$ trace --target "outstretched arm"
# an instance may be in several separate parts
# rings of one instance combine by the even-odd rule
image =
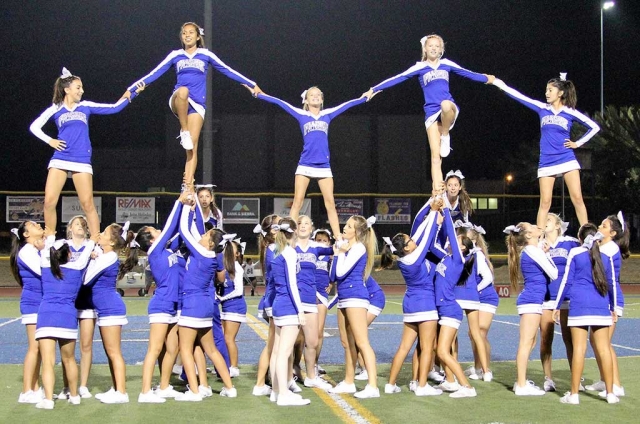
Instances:
[[[297,108],[286,102],[282,100],[272,96],[262,93],[258,93],[256,96],[257,98],[265,101],[279,106],[286,112],[298,120],[302,115],[308,114],[303,109]]]
[[[149,256],[157,249],[160,251],[162,251],[168,242],[178,231],[179,222],[183,204],[178,199],[174,204],[173,208],[158,239],[153,242],[152,246],[148,250],[147,255]]]
[[[496,79],[493,81],[493,85],[499,88],[503,91],[510,97],[532,110],[538,112],[542,109],[546,108],[546,104],[542,102],[532,99],[528,97],[514,89],[506,85],[501,79]]]
[[[400,74],[387,79],[373,87],[372,86],[373,93],[389,88],[402,82],[412,77],[419,75],[420,71],[424,69],[428,65],[424,62],[419,62]]]
[[[141,82],[147,85],[151,83],[157,79],[161,76],[172,66],[172,62],[175,57],[180,54],[180,50],[175,50],[170,53],[161,63],[148,74],[128,87],[128,91],[132,93],[136,90],[137,85]]]
[[[328,115],[331,120],[352,107],[361,104],[365,103],[367,101],[367,97],[363,96],[359,98],[351,100],[340,105],[332,108],[326,109],[321,112],[321,115]]]
[[[479,82],[490,84],[495,80],[495,77],[492,75],[483,74],[474,72],[464,68],[459,65],[458,64],[447,59],[444,59],[440,62],[447,64],[451,67],[451,71],[456,74],[463,77],[474,81]]]
[[[132,93],[129,99],[124,95],[117,103],[113,104],[97,103],[89,101],[83,101],[82,104],[90,108],[90,114],[103,115],[107,115],[119,113],[121,111],[138,95],[140,90]]]
[[[227,65],[212,52],[204,49],[204,53],[208,59],[210,64],[218,71],[229,78],[233,79],[233,80],[242,84],[245,84],[251,87],[257,87],[257,84],[253,81],[247,78]]]

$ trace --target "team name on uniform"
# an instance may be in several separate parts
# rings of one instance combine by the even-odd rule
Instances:
[[[202,60],[198,59],[183,59],[179,61],[178,61],[176,65],[176,68],[179,72],[185,68],[194,68],[199,70],[204,73],[205,71],[205,64]]]
[[[445,272],[447,267],[444,265],[445,264],[441,262],[437,264],[436,268],[436,272],[440,274],[443,277],[445,277]]]
[[[568,130],[569,123],[567,119],[561,116],[555,115],[547,115],[542,118],[541,123],[541,127],[544,127],[546,125],[556,125],[560,126],[565,130],[569,131]]]
[[[85,113],[81,112],[73,111],[75,112],[68,112],[61,115],[58,119],[59,126],[63,126],[66,122],[71,121],[76,121],[74,120],[85,122],[83,123],[87,124],[87,118]]]
[[[316,264],[316,255],[312,253],[298,253],[298,261],[300,262],[304,262]]]
[[[323,121],[312,121],[305,124],[304,123],[303,130],[303,135],[307,135],[309,132],[314,131],[321,131],[325,133],[326,134],[328,134],[328,127],[329,127],[328,123],[327,123]]]
[[[564,258],[568,258],[568,250],[564,248],[553,248],[555,249],[550,249],[548,253],[551,258],[560,257]]]
[[[328,262],[324,261],[317,261],[316,264],[316,269],[326,271],[328,272]]]
[[[433,70],[423,75],[423,84],[426,85],[430,82],[434,80],[440,79],[444,80],[449,81],[449,72],[445,70]]]
[[[178,256],[176,253],[172,253],[174,254],[169,255],[168,259],[169,267],[171,267],[176,264],[178,263]]]

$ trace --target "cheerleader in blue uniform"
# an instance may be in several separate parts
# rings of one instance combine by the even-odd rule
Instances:
[[[219,280],[224,279],[224,271],[218,271],[217,256],[216,250],[222,238],[220,230],[213,229],[208,231],[201,236],[200,240],[196,240],[190,229],[190,208],[183,207],[180,219],[179,233],[190,253],[183,282],[182,310],[178,321],[180,354],[189,383],[189,390],[180,396],[176,396],[176,401],[201,401],[204,396],[211,396],[207,386],[199,386],[193,354],[194,345],[199,344],[204,352],[212,361],[220,375],[224,385],[219,395],[229,397],[237,397],[237,392],[232,384],[228,369],[222,356],[215,346],[211,332],[214,304],[212,295],[209,290],[214,276]],[[206,373],[206,369],[201,369],[200,374]],[[196,201],[196,210],[200,206]]]
[[[441,390],[433,388],[427,384],[427,375],[431,365],[437,328],[438,315],[435,303],[435,293],[433,276],[429,271],[433,266],[426,258],[439,228],[435,221],[438,211],[442,206],[442,201],[438,200],[434,205],[432,211],[430,204],[425,205],[429,211],[427,219],[423,220],[411,235],[398,233],[391,239],[384,237],[385,245],[381,253],[381,269],[387,269],[392,266],[395,258],[406,284],[406,290],[403,302],[404,325],[401,342],[391,364],[389,383],[385,385],[385,393],[389,394],[401,392],[400,387],[396,383],[398,375],[405,360],[415,341],[419,338],[419,351],[418,384],[414,391],[417,396],[428,396],[442,394]]]
[[[36,408],[45,409],[54,409],[53,393],[55,382],[55,376],[54,369],[56,357],[56,341],[60,348],[60,353],[69,390],[68,397],[68,403],[75,405],[80,404],[81,398],[78,392],[78,370],[75,358],[75,348],[78,331],[77,310],[75,306],[75,301],[82,284],[83,274],[88,262],[95,243],[91,240],[78,258],[71,262],[71,251],[66,240],[55,241],[55,235],[49,235],[41,257],[43,297],[38,312],[37,325],[35,337],[38,341],[42,359],[42,378],[45,391],[45,398],[36,404]]]
[[[451,170],[446,174],[444,183],[447,197],[449,202],[452,206],[451,211],[452,218],[454,221],[461,220],[465,222],[469,222],[469,217],[473,212],[473,208],[471,200],[465,188],[463,180],[465,178],[459,169],[455,171]]]
[[[277,231],[275,237],[275,247],[271,264],[272,279],[275,291],[275,295],[272,306],[272,316],[276,328],[272,353],[270,360],[270,370],[273,387],[272,398],[280,406],[295,406],[306,405],[310,403],[310,399],[304,399],[290,390],[289,372],[291,368],[289,359],[293,352],[293,348],[301,326],[306,325],[306,315],[304,311],[297,283],[297,255],[294,248],[296,241],[296,222],[290,218],[285,218],[273,227]]]
[[[353,393],[356,398],[376,398],[380,396],[377,384],[377,369],[375,353],[370,344],[368,335],[367,316],[369,304],[369,295],[365,281],[369,278],[377,249],[377,240],[372,226],[375,222],[375,217],[365,218],[357,214],[348,219],[343,231],[343,241],[339,246],[334,244],[334,258],[331,270],[331,279],[336,281],[338,297],[338,323],[341,341],[345,350],[345,379],[329,391],[333,393]],[[356,348],[361,352],[368,375],[368,383],[364,389],[357,392],[354,382],[357,353]]]
[[[611,264],[611,278],[608,279],[615,289],[615,311],[618,318],[623,317],[624,301],[624,296],[620,284],[620,272],[622,264],[622,260],[629,258],[630,254],[629,247],[629,243],[630,235],[628,227],[621,212],[616,215],[611,215],[604,219],[598,228],[598,231],[603,234],[603,238],[600,242],[600,251],[608,258],[604,258]],[[610,346],[613,365],[613,391],[616,396],[620,397],[625,396],[624,388],[621,383],[617,358],[613,345]],[[602,372],[601,377],[599,381],[587,386],[587,390],[594,390],[606,395]],[[615,332],[617,320],[614,321],[609,330],[609,338],[611,342]]]
[[[128,222],[123,226],[114,223],[108,226],[98,236],[97,244],[102,253],[91,261],[83,279],[83,284],[91,287],[92,299],[97,315],[97,324],[99,328],[105,352],[109,360],[109,366],[113,385],[109,391],[102,393],[98,393],[95,397],[103,403],[128,403],[129,399],[126,389],[126,368],[121,349],[121,340],[122,326],[128,323],[126,316],[126,307],[122,299],[116,290],[117,280],[121,279],[136,264],[128,261],[120,265],[118,257],[121,252],[128,254],[127,250],[134,237],[134,233],[128,230],[129,224]]]
[[[527,97],[510,87],[500,80],[492,82],[510,97],[539,114],[541,125],[540,156],[538,168],[538,175],[540,191],[540,202],[536,222],[538,227],[544,228],[547,220],[547,214],[551,205],[554,184],[556,177],[563,176],[569,190],[570,195],[580,226],[588,221],[586,207],[582,197],[579,171],[580,167],[573,150],[583,145],[593,137],[600,129],[597,123],[575,109],[577,98],[575,87],[571,81],[566,80],[566,73],[561,73],[559,78],[554,78],[548,81],[545,92],[546,103],[540,102]],[[574,142],[570,138],[573,122],[578,122],[589,130],[580,139]]]
[[[324,337],[324,331],[329,302],[328,296],[332,289],[333,285],[330,280],[329,271],[332,259],[333,250],[330,255],[319,255],[316,262],[316,269],[315,274],[317,303],[316,304],[318,311],[318,347],[316,351],[316,374],[326,374],[326,372],[319,364],[319,359],[322,348]],[[332,236],[330,230],[326,229],[317,229],[312,233],[312,238],[319,246],[332,247]]]
[[[526,379],[527,364],[531,352],[535,345],[536,334],[540,326],[542,307],[549,282],[558,277],[558,271],[555,264],[539,245],[542,234],[542,229],[529,223],[522,222],[515,225],[508,226],[504,231],[507,235],[506,240],[508,251],[508,259],[509,273],[512,289],[517,292],[520,278],[524,279],[524,287],[517,299],[517,309],[520,316],[520,337],[516,360],[517,380],[513,387],[515,394],[519,396],[531,396],[544,395],[545,391],[536,386],[532,381]]]
[[[234,241],[225,243],[223,254],[224,254],[223,262],[225,269],[225,279],[223,283],[219,285],[219,290],[217,296],[222,308],[221,317],[222,325],[224,333],[224,339],[228,350],[230,361],[230,377],[236,377],[240,375],[238,364],[238,350],[236,339],[241,323],[246,322],[247,305],[244,296],[244,271],[240,265],[243,254],[242,247],[239,242]],[[235,238],[235,234],[228,235]]]
[[[92,150],[88,124],[90,115],[105,115],[118,113],[128,105],[132,99],[144,89],[144,84],[137,84],[129,88],[131,95],[128,90],[116,104],[104,104],[81,100],[84,91],[82,82],[79,76],[73,75],[64,67],[62,73],[55,83],[54,88],[53,104],[42,113],[30,126],[30,131],[43,141],[56,150],[48,166],[49,169],[45,189],[44,212],[45,226],[55,231],[57,220],[56,208],[62,188],[67,180],[67,173],[71,172],[80,203],[87,219],[91,234],[99,234],[99,218],[93,201],[93,172],[91,164]],[[58,140],[46,135],[41,129],[52,117],[58,129]]]
[[[176,70],[177,82],[169,101],[169,107],[179,120],[181,129],[180,134],[181,144],[187,152],[185,168],[184,183],[193,190],[193,180],[197,166],[197,160],[198,142],[204,121],[206,96],[206,79],[209,65],[227,77],[235,81],[249,86],[260,92],[255,82],[250,80],[231,68],[220,60],[214,53],[205,48],[204,37],[204,30],[193,22],[187,22],[182,25],[179,37],[182,45],[182,49],[172,51],[158,66],[136,83],[129,87],[130,93],[140,81],[149,84],[156,80],[173,66]]]
[[[386,297],[383,291],[375,279],[371,276],[364,282],[369,296],[369,305],[367,309],[367,328],[371,325],[376,318],[380,315],[386,303]],[[355,375],[355,380],[364,381],[368,380],[368,373],[365,367],[361,367],[365,360],[356,345],[356,349],[358,352],[358,358],[356,370],[361,369],[361,371]]]
[[[257,98],[279,106],[298,121],[303,137],[303,148],[296,171],[294,186],[294,198],[289,215],[297,221],[299,212],[301,208],[311,179],[317,179],[319,188],[322,193],[330,227],[336,237],[340,238],[340,229],[338,216],[335,208],[333,175],[330,166],[330,159],[328,135],[330,122],[339,115],[352,107],[363,103],[368,100],[364,95],[357,99],[351,100],[333,108],[324,109],[324,94],[319,88],[314,86],[301,93],[303,109],[297,108],[277,98],[261,93],[254,89],[249,89]]]
[[[210,184],[204,185],[196,185],[196,194],[199,201],[204,219],[204,221],[210,223],[215,228],[223,230],[223,221],[222,212],[215,202],[215,196],[213,192],[214,185]]]
[[[580,246],[579,242],[576,238],[563,235],[568,225],[557,214],[549,213],[547,217],[547,221],[544,232],[544,242],[548,249],[548,253],[558,270],[558,277],[552,280],[548,285],[542,312],[540,326],[540,357],[545,377],[543,388],[546,391],[555,391],[555,383],[552,377],[552,345],[555,332],[553,314],[560,285],[564,275],[570,249]],[[573,355],[571,332],[567,325],[569,293],[566,293],[564,302],[560,306],[560,320],[562,336],[568,358],[571,366],[571,359]]]
[[[278,224],[281,218],[277,215],[274,214],[264,217],[261,223],[254,228],[254,232],[258,232],[259,236],[258,240],[259,246],[261,268],[263,271],[263,277],[265,285],[265,291],[261,302],[262,306],[263,315],[269,323],[269,330],[267,342],[259,357],[256,381],[252,394],[256,396],[269,396],[272,392],[271,388],[266,384],[266,377],[269,370],[269,364],[272,353],[275,331],[275,327],[272,317],[272,303],[275,295],[273,283],[271,276],[271,262],[273,258],[273,251],[276,232],[274,225]],[[259,307],[258,305],[260,315],[260,304]]]
[[[443,176],[441,166],[441,157],[447,157],[450,152],[450,131],[454,125],[459,113],[459,109],[449,91],[449,82],[450,72],[477,82],[490,83],[495,79],[492,75],[479,74],[468,70],[447,59],[442,59],[444,52],[444,41],[439,35],[433,34],[424,37],[420,40],[422,47],[422,59],[404,72],[388,79],[371,88],[367,94],[369,98],[376,93],[413,77],[417,77],[424,96],[425,125],[431,153],[431,174],[434,190],[438,190],[443,182]]]
[[[590,338],[604,378],[606,391],[606,399],[608,403],[618,403],[619,401],[613,390],[613,370],[608,329],[618,317],[615,313],[615,288],[608,284],[606,276],[611,276],[611,266],[605,254],[601,254],[598,243],[603,237],[594,224],[589,223],[582,226],[578,233],[579,240],[583,243],[581,247],[572,248],[568,257],[565,273],[560,286],[553,315],[555,321],[559,324],[560,314],[560,306],[565,299],[565,295],[570,291],[571,295],[569,307],[568,325],[571,331],[573,346],[571,373],[571,390],[560,399],[561,403],[579,404],[579,394],[586,350],[588,333],[590,328]]]
[[[41,360],[37,342],[35,336],[38,309],[42,298],[42,292],[40,252],[45,246],[44,231],[40,224],[30,221],[24,221],[17,228],[11,229],[13,236],[10,257],[10,265],[11,273],[22,289],[20,301],[20,311],[22,315],[22,322],[25,326],[27,335],[28,346],[23,365],[23,388],[18,400],[19,403],[37,403],[42,399],[43,393],[38,384]]]

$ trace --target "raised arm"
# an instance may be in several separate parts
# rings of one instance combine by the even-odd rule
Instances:
[[[297,108],[286,102],[280,99],[263,93],[259,93],[256,97],[267,102],[280,106],[283,110],[292,116],[297,119],[302,115],[308,114],[308,112],[303,110],[304,109]]]
[[[449,241],[452,253],[452,256],[455,261],[458,261],[464,264],[465,263],[465,259],[460,248],[453,223],[450,213],[450,209],[447,207],[443,208],[444,216],[443,228],[445,229],[445,234]]]
[[[338,106],[331,108],[326,109],[321,112],[321,115],[329,116],[330,120],[331,120],[352,107],[365,103],[367,99],[364,96],[359,98],[348,101]]]
[[[419,75],[420,73],[427,65],[425,62],[419,62],[414,65],[402,73],[387,79],[383,81],[375,86],[371,88],[374,93],[391,87],[400,83],[412,77]]]
[[[417,213],[412,224],[411,234],[413,238],[419,226],[423,223],[424,219],[429,213],[431,210],[431,205],[433,201],[433,198],[430,198]]]
[[[428,216],[418,228],[416,234],[412,235],[412,237],[420,236],[421,239],[415,250],[411,253],[399,259],[402,262],[408,265],[412,265],[418,262],[422,262],[425,260],[426,256],[434,242],[438,231],[438,227],[436,223],[437,211],[431,211]]]
[[[147,85],[151,83],[157,79],[161,76],[172,66],[172,62],[173,58],[180,54],[180,50],[175,50],[170,53],[161,63],[148,74],[142,78],[138,80],[128,87],[128,91],[132,93],[134,92],[137,85],[141,82],[143,82]]]
[[[501,80],[495,79],[493,83],[496,86],[506,93],[507,95],[535,112],[539,112],[540,110],[545,109],[547,105],[544,103],[530,98],[526,96],[514,89],[508,86]]]
[[[239,83],[248,85],[252,88],[256,86],[255,82],[247,78],[227,65],[221,60],[215,54],[210,51],[205,49],[206,50],[201,50],[208,58],[209,62],[217,71]]]
[[[172,210],[159,237],[152,245],[148,250],[147,255],[150,256],[156,249],[163,250],[166,245],[172,237],[174,237],[178,230],[182,208],[183,207],[182,203],[177,199]]]
[[[366,255],[366,250],[365,246],[361,243],[357,243],[352,246],[347,255],[342,250],[338,255],[338,260],[336,261],[334,256],[334,263],[337,262],[336,267],[336,277],[341,278],[345,276],[350,273],[357,263],[362,256]]]
[[[216,252],[208,250],[197,241],[190,230],[190,224],[191,220],[189,216],[190,212],[190,207],[183,207],[181,213],[179,231],[180,235],[187,246],[191,254],[206,258],[216,258]]]

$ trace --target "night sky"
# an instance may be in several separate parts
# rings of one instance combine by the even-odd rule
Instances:
[[[382,1],[346,0],[301,1],[214,0],[214,33],[205,35],[207,46],[230,66],[257,82],[264,91],[297,105],[301,91],[316,84],[325,92],[325,106],[332,106],[360,95],[374,84],[403,71],[420,59],[420,37],[432,33],[439,33],[446,42],[445,57],[473,71],[494,74],[526,95],[543,101],[546,81],[566,71],[578,89],[578,109],[590,114],[600,108],[600,1],[494,0]],[[116,102],[127,86],[154,68],[171,50],[181,48],[177,35],[183,21],[203,22],[203,1],[113,0],[56,1],[6,0],[0,6],[0,34],[2,41],[2,152],[0,190],[43,190],[47,163],[53,151],[28,131],[29,124],[51,103],[52,87],[63,66],[82,77],[87,101]],[[501,93],[498,89],[451,76],[451,91],[462,112],[451,137],[456,161],[469,178],[500,178],[509,170],[508,153],[522,142],[531,142],[532,162],[537,162],[538,116]],[[638,103],[640,68],[640,1],[622,0],[605,13],[604,35],[605,67],[605,103],[623,106]],[[164,142],[168,98],[176,81],[173,69],[148,88],[127,110],[115,116],[92,118],[90,126],[93,146],[150,146]],[[423,97],[415,78],[384,92],[354,113],[375,115],[422,115]],[[270,106],[254,100],[241,86],[213,71],[213,114],[266,114]],[[50,125],[44,131],[53,136],[56,130]]]

